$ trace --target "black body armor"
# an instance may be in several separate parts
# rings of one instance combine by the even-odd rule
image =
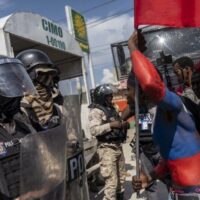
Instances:
[[[118,129],[117,128],[113,129],[109,132],[103,135],[97,136],[97,140],[100,142],[110,143],[115,142],[120,143],[125,141],[127,134],[127,130],[123,128],[122,129]],[[121,119],[119,115],[115,109],[114,107],[105,107],[98,104],[93,104],[93,108],[97,108],[101,110],[105,113],[107,120],[103,121],[104,124],[111,122],[116,120],[121,121]]]
[[[0,128],[0,199],[3,200],[12,200],[17,197],[19,196],[20,192],[20,139],[26,135],[31,132],[30,131],[24,124],[19,121],[16,120],[16,129],[15,133],[11,135],[11,134],[1,127]]]
[[[33,108],[26,108],[30,121],[32,125],[36,131],[42,131],[53,128],[61,124],[61,115],[62,115],[59,109],[60,108],[56,108],[58,107],[54,105],[53,108],[53,114],[52,116],[49,120],[45,125],[41,125],[38,121],[35,113],[32,109]]]

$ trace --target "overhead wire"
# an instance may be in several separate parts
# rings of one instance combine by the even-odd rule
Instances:
[[[91,22],[85,24],[89,27],[87,28],[90,28],[106,22],[107,21],[111,20],[112,19],[120,16],[124,14],[133,10],[133,8],[131,8],[126,10],[125,10],[115,13],[114,14],[109,16],[105,18],[100,18],[102,19],[95,20]],[[95,23],[98,22],[99,21],[99,23]]]
[[[110,47],[105,47],[107,48],[100,49],[93,51],[90,52],[93,53],[103,51],[110,49]],[[92,49],[92,48],[91,47],[91,49]]]
[[[106,5],[111,3],[115,1],[118,1],[116,0],[110,0],[108,1],[103,3],[96,6],[95,6],[83,11],[79,11],[84,14],[85,13],[92,11],[93,11],[93,10]]]
[[[104,43],[104,44],[93,46],[90,47],[94,49],[97,48],[101,47],[111,44],[109,43]]]
[[[111,65],[112,62],[103,62],[105,63],[101,63],[93,65],[94,68],[98,68],[103,66],[101,65],[107,65],[107,64]]]
[[[92,21],[88,23],[85,24],[87,25],[89,29],[90,28],[97,26],[110,20],[114,18],[116,18],[120,16],[133,10],[133,8],[128,8],[130,9],[123,10],[115,13],[111,15],[104,18],[102,18]],[[107,2],[105,2],[103,3],[88,9],[83,11],[81,11],[82,14],[86,13],[90,11],[106,5],[115,1],[117,0],[111,0]],[[103,46],[105,46],[109,43],[104,43],[106,44],[98,45],[90,48],[95,48]],[[92,53],[104,50],[110,49],[110,47],[106,48],[105,48],[98,50],[92,52]],[[100,57],[106,55],[112,55],[112,53],[108,52],[110,53],[106,53],[99,55]],[[104,63],[95,65],[94,66],[104,65],[102,64],[109,64],[107,63]]]
[[[79,12],[82,14],[84,14],[94,10],[95,9],[97,9],[101,7],[106,6],[106,5],[114,2],[114,1],[118,1],[116,0],[111,0],[107,1],[101,4],[95,6]],[[58,19],[54,22],[59,22],[67,18],[61,18],[59,19]]]

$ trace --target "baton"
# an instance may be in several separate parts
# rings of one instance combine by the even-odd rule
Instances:
[[[106,190],[108,186],[104,186],[95,196],[96,199],[102,192],[104,192],[105,188]]]
[[[139,153],[140,153],[139,150],[139,97],[138,99],[139,95],[139,88],[137,79],[135,76],[135,125],[136,141],[136,178],[139,179],[140,177],[140,169],[139,156],[140,158]],[[137,193],[137,198],[139,198],[139,190]]]

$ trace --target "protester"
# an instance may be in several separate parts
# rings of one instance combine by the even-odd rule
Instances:
[[[94,93],[94,99],[95,105],[93,102],[93,107],[90,111],[89,116],[89,124],[90,130],[92,135],[96,137],[98,141],[98,153],[100,161],[100,170],[101,174],[105,180],[104,200],[123,200],[124,187],[125,177],[125,163],[124,156],[122,148],[122,144],[126,138],[126,130],[128,127],[128,122],[123,122],[119,115],[115,109],[112,103],[113,93],[113,88],[109,84],[105,84],[99,86],[95,88]]]
[[[187,57],[188,56],[184,56],[177,59],[173,62],[173,70],[177,77],[180,85],[181,87],[179,90],[181,89],[183,91],[179,91],[179,94],[188,98],[192,100],[193,102],[198,103],[199,101],[192,88],[192,76],[194,69],[194,63],[191,58]]]
[[[199,190],[200,192],[200,172],[199,168],[200,160],[200,136],[197,130],[191,114],[186,109],[180,97],[167,89],[151,62],[137,49],[138,41],[137,33],[135,33],[129,38],[128,45],[131,55],[133,67],[133,71],[138,80],[141,87],[144,92],[157,106],[156,116],[155,117],[153,131],[153,137],[155,144],[159,146],[159,151],[163,159],[159,163],[150,174],[151,176],[147,177],[144,172],[141,171],[140,180],[133,176],[133,188],[136,190],[147,187],[151,182],[152,180],[165,178],[169,173],[171,177],[171,193],[172,199],[183,199],[187,200],[192,199],[200,199]]]
[[[139,102],[139,130],[140,136],[139,134],[140,150],[140,157],[142,168],[148,175],[152,170],[158,163],[160,159],[160,155],[156,146],[153,142],[152,128],[152,124],[154,116],[156,111],[156,106],[151,103],[140,89]],[[134,95],[135,77],[134,76],[131,72],[128,77],[127,84],[127,100],[128,106],[126,110],[122,113],[122,119],[125,120],[134,115],[136,114],[134,112],[135,108],[134,99]],[[167,187],[162,183],[155,180],[154,180],[151,185],[147,188],[146,187],[147,200],[159,200],[162,195],[162,200],[167,199],[168,194]]]

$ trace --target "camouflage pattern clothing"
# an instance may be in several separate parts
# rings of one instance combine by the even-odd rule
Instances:
[[[49,92],[46,88],[39,84],[36,84],[35,87],[39,95],[36,96],[32,95],[28,95],[23,98],[22,102],[23,102],[31,106],[31,108],[36,116],[38,123],[43,126],[48,123],[48,122],[51,118],[53,115],[53,98],[51,92]]]
[[[100,162],[100,171],[102,175],[105,180],[105,185],[104,196],[103,200],[116,200],[117,198],[117,193],[120,193],[124,191],[125,173],[125,161],[121,143],[99,143],[97,152],[99,156]],[[95,108],[90,110],[89,117],[89,127],[92,135],[95,136],[102,135],[107,133],[112,130],[111,129],[110,124],[108,123],[103,124],[103,121],[106,121],[106,116],[103,111],[97,108]]]
[[[193,101],[194,103],[199,104],[199,100],[197,96],[195,94],[192,88],[190,87],[186,87],[183,91],[182,96],[186,97]]]

